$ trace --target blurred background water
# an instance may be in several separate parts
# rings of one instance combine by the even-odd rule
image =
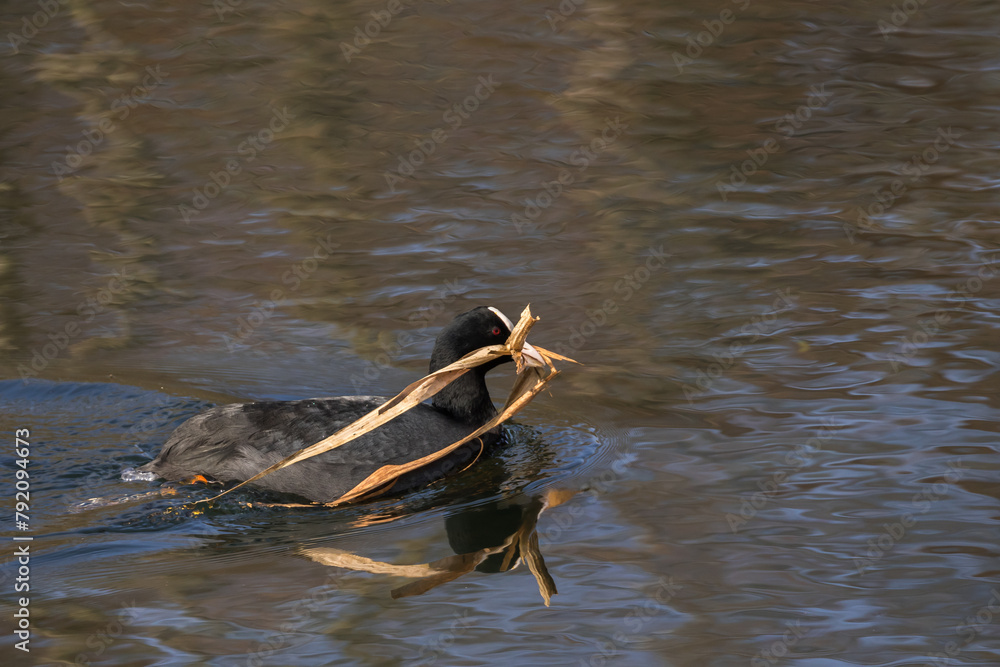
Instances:
[[[69,0],[4,4],[0,146],[0,409],[4,495],[13,507],[15,428],[31,431],[31,654],[3,631],[4,664],[207,665],[427,664],[636,665],[994,665],[1000,663],[997,450],[1000,291],[996,193],[1000,168],[1000,6],[992,2],[574,2],[345,2],[221,0],[162,4]],[[179,507],[206,489],[183,489],[180,497],[71,511],[89,499],[149,493],[159,484],[121,479],[121,471],[151,459],[174,426],[209,405],[229,401],[365,393],[391,395],[424,372],[435,334],[453,315],[476,305],[495,305],[514,318],[528,301],[541,318],[531,340],[581,360],[518,417],[508,449],[453,480],[410,496],[334,511],[261,507],[251,491],[197,514]],[[559,591],[547,608],[528,569],[470,573],[416,597],[390,597],[405,578],[327,566],[303,555],[307,548],[337,549],[394,565],[429,563],[470,547],[453,530],[464,521],[501,528],[557,491],[562,496],[537,517],[540,548]],[[14,608],[14,523],[6,518],[2,597]],[[510,371],[491,377],[494,398],[505,395]]]

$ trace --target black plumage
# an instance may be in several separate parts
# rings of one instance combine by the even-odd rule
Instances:
[[[384,397],[346,396],[275,402],[258,402],[216,406],[188,420],[174,431],[156,458],[141,468],[171,480],[187,481],[198,475],[221,481],[243,481],[301,449],[326,438],[388,400]],[[376,429],[343,446],[274,472],[252,483],[259,488],[301,496],[317,502],[333,502],[384,465],[407,463],[432,453],[469,434],[497,414],[484,381],[487,371],[511,358],[504,357],[470,370],[433,397],[431,404],[421,404]],[[430,371],[439,370],[479,347],[503,343],[510,334],[511,321],[494,308],[479,307],[458,316],[439,334],[431,357]],[[417,488],[469,465],[482,450],[494,446],[502,435],[499,426],[442,459],[403,476],[391,488],[392,493]]]

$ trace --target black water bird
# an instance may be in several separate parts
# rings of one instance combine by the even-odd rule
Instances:
[[[324,439],[387,401],[388,397],[342,396],[289,401],[232,404],[214,407],[184,422],[172,434],[156,458],[139,469],[171,480],[188,482],[200,476],[221,482],[244,481],[299,450]],[[467,371],[433,397],[431,404],[422,403],[376,429],[336,449],[296,463],[257,480],[251,485],[275,492],[292,494],[322,503],[337,500],[383,465],[407,463],[432,453],[464,437],[497,414],[484,380],[488,370],[511,360],[508,355]],[[478,307],[455,317],[438,335],[430,361],[431,373],[482,347],[506,342],[513,325],[496,307]],[[499,426],[434,463],[401,476],[391,488],[393,493],[415,489],[469,465],[482,450],[494,446],[502,435]],[[545,364],[536,350],[526,343],[523,350],[527,364],[541,366]]]

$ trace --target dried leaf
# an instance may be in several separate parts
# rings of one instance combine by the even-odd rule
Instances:
[[[505,345],[511,352],[516,368],[516,372],[519,376],[526,367],[521,351],[527,336],[529,330],[539,318],[530,316],[530,303],[522,312],[520,317],[517,323],[514,327]]]
[[[327,504],[334,506],[348,503],[393,480],[406,473],[443,458],[459,447],[498,425],[522,409],[559,372],[554,370],[548,377],[539,377],[534,385],[515,397],[505,409],[485,424],[467,436],[438,451],[405,464],[383,466],[335,502]]]
[[[505,343],[477,349],[455,362],[411,384],[390,400],[334,434],[289,456],[228,490],[212,498],[195,503],[212,502],[232,491],[285,467],[344,445],[384,424],[439,392],[454,380],[471,369],[503,356],[512,356],[518,367],[518,377],[502,412],[466,437],[432,454],[406,464],[385,466],[377,470],[346,494],[329,505],[338,505],[357,500],[383,487],[387,487],[402,475],[442,458],[467,442],[493,428],[517,413],[558,374],[551,359],[575,361],[542,348],[534,346],[548,366],[550,373],[543,377],[539,368],[525,366],[521,352],[527,334],[539,318],[532,317],[529,304],[524,310]]]
[[[551,359],[555,359],[563,361],[567,361],[575,364],[582,365],[582,363],[570,358],[538,346],[534,346],[536,350],[541,353],[544,358],[545,356],[547,362],[551,363]]]

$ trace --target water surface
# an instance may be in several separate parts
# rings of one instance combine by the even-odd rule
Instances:
[[[997,440],[1000,241],[996,221],[1000,12],[994,3],[626,3],[274,3],[224,0],[155,7],[102,1],[4,8],[3,103],[0,250],[0,417],[6,434],[31,430],[31,530],[4,523],[5,535],[31,534],[31,654],[19,652],[5,630],[3,659],[17,664],[208,665],[422,664],[643,665],[895,665],[997,664]],[[250,491],[198,513],[178,508],[210,490],[71,512],[88,499],[149,494],[158,483],[122,480],[121,472],[149,460],[176,425],[209,405],[238,400],[393,393],[424,373],[435,333],[456,313],[485,303],[515,316],[528,301],[541,318],[531,339],[581,360],[517,418],[508,450],[449,482],[413,495],[336,511],[267,507]],[[306,556],[308,549],[336,549],[391,566],[427,564],[473,548],[454,529],[472,518],[496,528],[556,497],[537,518],[540,550],[559,591],[547,608],[528,568],[470,572],[419,595],[392,599],[407,578],[327,566]],[[13,540],[3,553],[3,598],[15,602]],[[12,503],[16,459],[8,447],[2,461]],[[494,398],[506,394],[510,371],[491,378]]]

